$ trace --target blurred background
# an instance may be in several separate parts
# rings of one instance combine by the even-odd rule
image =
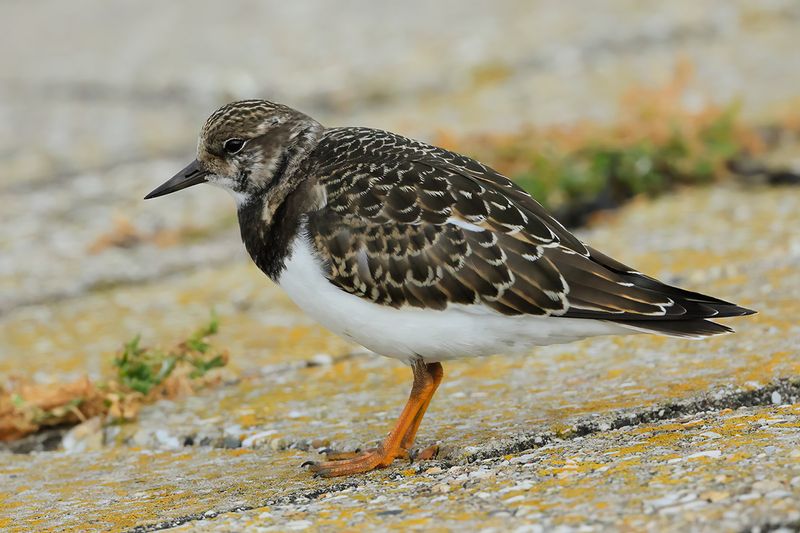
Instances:
[[[255,334],[250,322],[273,328],[306,323],[301,314],[287,321],[281,309],[292,308],[247,261],[240,242],[233,205],[223,193],[203,187],[147,203],[141,197],[193,158],[198,130],[211,111],[230,100],[258,97],[290,104],[329,125],[364,125],[397,131],[473,155],[516,178],[571,226],[580,228],[597,212],[642,195],[656,196],[683,184],[730,183],[731,176],[764,182],[796,181],[798,168],[797,133],[800,114],[800,55],[796,53],[800,5],[792,0],[581,1],[414,2],[233,1],[215,5],[190,2],[61,1],[3,1],[0,16],[0,371],[30,370],[46,381],[50,372],[102,376],[110,352],[137,333],[158,341],[201,321],[211,308],[236,317],[228,341],[247,360],[287,336]],[[331,339],[308,324],[309,330],[297,337]]]

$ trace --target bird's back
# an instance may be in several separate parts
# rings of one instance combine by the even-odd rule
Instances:
[[[640,331],[692,337],[726,332],[731,329],[706,319],[748,314],[752,311],[715,298],[663,284],[585,245],[553,218],[529,194],[492,169],[468,157],[384,131],[361,128],[340,128],[327,131],[310,157],[310,164],[305,168],[325,190],[326,204],[308,216],[307,230],[315,253],[321,258],[328,281],[341,290],[382,307],[445,310],[454,305],[486,309],[503,316],[533,316],[608,321]]]

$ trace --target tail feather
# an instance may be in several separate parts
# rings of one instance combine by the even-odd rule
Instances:
[[[647,333],[651,333],[675,337],[697,339],[706,337],[735,332],[732,328],[709,320],[701,319],[691,319],[687,320],[680,320],[660,321],[656,320],[650,321],[642,320],[620,321],[614,321],[615,324],[621,325],[633,330]]]
[[[628,314],[618,319],[609,317],[609,321],[637,331],[687,338],[698,338],[734,332],[732,328],[708,320],[714,319],[749,315],[755,313],[755,311],[721,299],[669,285],[649,276],[642,274],[594,249],[589,247],[592,260],[620,276],[624,276],[626,281],[643,290],[668,297],[679,307],[685,311],[681,314],[666,313],[660,317]]]

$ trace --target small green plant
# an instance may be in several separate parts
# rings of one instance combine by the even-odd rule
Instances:
[[[187,363],[191,368],[188,378],[195,379],[202,377],[210,370],[224,366],[227,362],[227,355],[223,353],[210,353],[212,346],[207,339],[220,331],[217,316],[213,313],[210,321],[173,349],[165,352],[157,349],[148,349],[140,347],[140,335],[135,337],[124,345],[120,355],[114,361],[120,385],[123,387],[146,395],[169,378],[180,363]]]
[[[228,360],[228,352],[215,350],[208,339],[219,331],[218,318],[212,313],[211,320],[175,347],[167,351],[142,347],[139,335],[125,343],[113,363],[117,376],[106,381],[95,382],[86,377],[68,383],[38,384],[29,379],[12,379],[0,382],[0,442],[15,440],[36,432],[45,427],[77,424],[97,416],[103,416],[112,423],[121,423],[135,419],[142,406],[162,398],[174,398],[184,394],[191,394],[218,381],[220,376],[207,375],[211,370],[225,366]]]
[[[692,65],[679,61],[672,79],[662,87],[634,87],[621,98],[618,120],[610,124],[583,122],[570,126],[556,126],[539,129],[527,127],[516,133],[500,133],[460,138],[443,134],[438,143],[492,164],[497,170],[513,179],[569,226],[584,223],[588,214],[599,209],[613,208],[638,195],[656,196],[682,185],[706,184],[730,177],[729,163],[743,153],[758,153],[763,147],[756,128],[743,124],[740,118],[740,106],[736,101],[720,107],[710,104],[700,109],[686,108],[685,97],[692,75]]]
[[[742,143],[738,140],[735,120],[737,108],[732,106],[707,123],[689,132],[675,124],[671,129],[671,134],[665,139],[641,139],[627,144],[612,140],[591,141],[585,146],[574,151],[553,149],[530,149],[531,142],[522,137],[515,141],[521,145],[505,153],[514,161],[514,166],[525,169],[512,173],[512,177],[547,207],[553,209],[594,201],[603,194],[609,202],[619,203],[634,195],[659,195],[677,185],[710,183],[719,176],[726,163],[742,150]]]
[[[147,350],[139,346],[140,336],[136,337],[124,345],[121,355],[114,360],[120,382],[122,386],[139,392],[145,395],[149,393],[152,388],[161,383],[170,375],[175,366],[176,358],[155,350]]]

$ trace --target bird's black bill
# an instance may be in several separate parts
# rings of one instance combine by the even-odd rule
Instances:
[[[144,199],[154,198],[178,191],[186,188],[206,181],[206,176],[210,173],[202,169],[198,161],[196,159],[170,179],[149,193]]]

